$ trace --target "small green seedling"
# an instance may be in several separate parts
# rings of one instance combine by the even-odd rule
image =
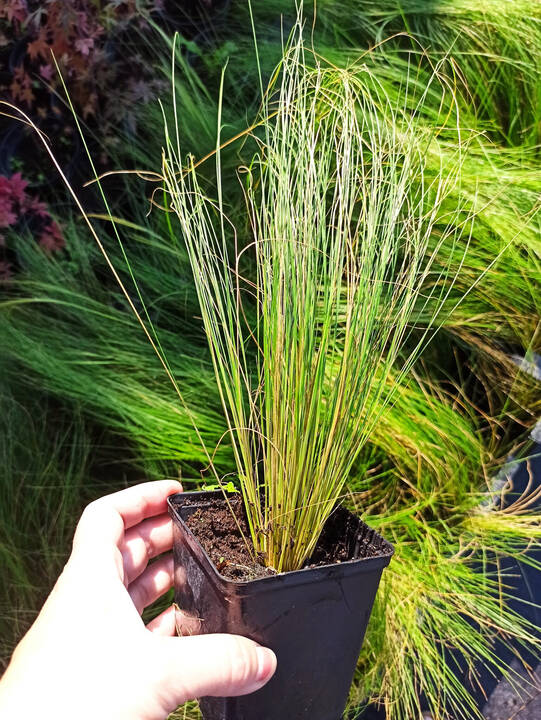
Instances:
[[[233,483],[233,482],[229,481],[226,485],[217,483],[208,485],[203,485],[202,488],[205,491],[211,491],[222,490],[228,493],[237,493],[239,492]]]

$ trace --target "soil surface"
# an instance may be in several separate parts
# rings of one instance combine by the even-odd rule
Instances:
[[[225,577],[236,580],[251,580],[271,574],[276,574],[271,569],[267,569],[262,562],[255,562],[248,549],[247,545],[250,541],[250,534],[246,520],[243,515],[239,498],[232,498],[230,502],[235,516],[223,500],[213,500],[198,509],[185,520],[186,524],[201,544],[220,573]]]
[[[262,558],[254,559],[248,549],[251,545],[250,536],[240,496],[230,500],[235,517],[223,499],[218,499],[207,502],[192,513],[185,521],[187,525],[201,544],[220,573],[226,578],[243,581],[251,580],[275,574],[274,570],[265,566]],[[326,524],[314,553],[305,567],[313,567],[338,563],[354,559],[373,557],[385,552],[388,546],[369,527],[342,508],[336,508]]]

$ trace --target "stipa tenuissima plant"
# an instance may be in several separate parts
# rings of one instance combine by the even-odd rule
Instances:
[[[305,50],[300,25],[264,98],[257,151],[246,171],[247,214],[254,238],[241,249],[236,230],[227,218],[222,200],[220,152],[216,154],[216,199],[207,197],[200,186],[192,157],[185,166],[179,143],[167,132],[162,169],[172,208],[178,216],[192,266],[205,330],[232,442],[253,546],[277,572],[299,568],[311,555],[324,523],[343,491],[351,467],[383,409],[406,376],[421,347],[435,327],[450,283],[438,284],[438,277],[449,279],[445,265],[428,284],[434,258],[451,250],[465,227],[457,209],[442,221],[440,207],[459,179],[464,146],[458,132],[454,160],[425,176],[423,170],[433,131],[424,129],[404,106],[411,102],[406,85],[400,106],[392,102],[366,65],[358,64],[345,69],[328,66]],[[431,308],[431,317],[420,331],[410,325],[423,286],[430,288],[423,304]],[[257,272],[252,279],[239,276],[239,259],[244,251],[255,253]],[[255,298],[257,319],[251,326],[246,319],[243,305],[248,294]],[[427,250],[437,221],[438,241]],[[393,385],[386,382],[394,365]]]

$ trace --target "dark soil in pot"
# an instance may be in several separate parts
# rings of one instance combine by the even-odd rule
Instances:
[[[278,670],[267,686],[252,695],[236,698],[202,698],[201,707],[205,720],[339,720],[343,712],[356,663],[383,568],[390,562],[393,547],[355,516],[341,508],[334,512],[326,526],[317,549],[307,566],[299,571],[276,574],[251,557],[234,520],[220,492],[179,494],[168,499],[174,525],[175,599],[185,616],[192,620],[186,625],[202,633],[226,632],[243,635],[273,649],[278,657]],[[233,495],[230,501],[240,510],[240,498]]]
[[[220,498],[198,509],[186,519],[185,523],[202,546],[209,558],[223,577],[239,581],[248,581],[277,574],[274,570],[265,566],[262,559],[255,558],[248,545],[250,535],[240,497],[230,498],[231,510]],[[305,565],[306,568],[333,564],[360,558],[376,557],[380,554],[385,541],[373,531],[367,531],[367,526],[359,523],[358,519],[339,507],[329,519],[312,556]],[[236,516],[232,515],[231,508]]]

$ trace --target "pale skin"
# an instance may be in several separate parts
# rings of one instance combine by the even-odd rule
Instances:
[[[0,717],[4,720],[28,717],[37,712],[41,720],[162,720],[185,701],[203,696],[235,696],[257,691],[272,677],[276,668],[276,658],[273,652],[245,638],[231,635],[205,635],[176,637],[175,609],[171,606],[145,627],[141,617],[142,610],[166,592],[173,585],[172,525],[166,511],[166,497],[182,489],[176,481],[161,481],[138,485],[95,501],[86,508],[76,529],[71,556],[35,622],[16,649],[6,672],[0,682]],[[150,566],[148,560],[159,556]]]

